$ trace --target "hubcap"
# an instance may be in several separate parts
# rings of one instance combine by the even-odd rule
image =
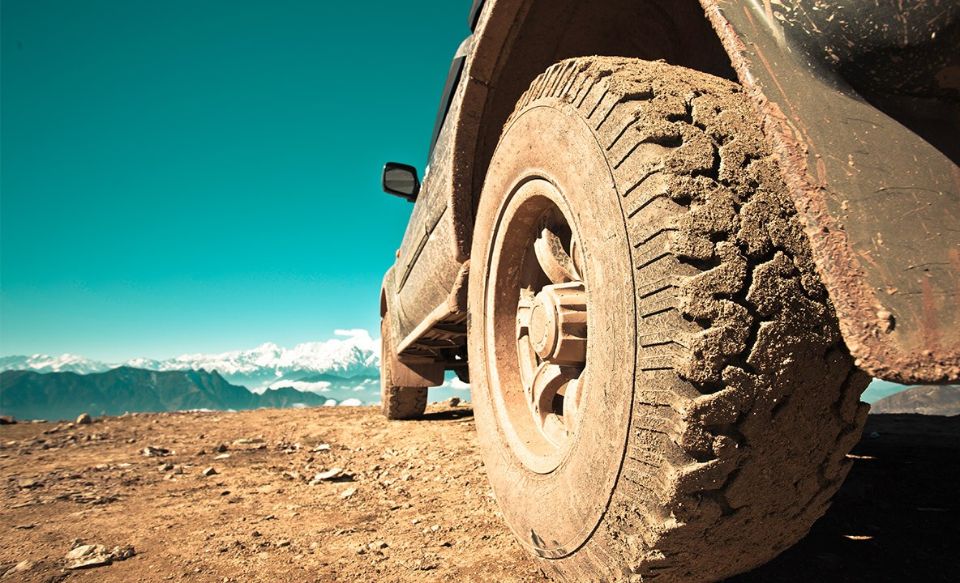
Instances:
[[[578,384],[586,365],[587,333],[587,295],[583,281],[573,259],[578,244],[562,215],[548,212],[540,221],[540,231],[532,245],[536,268],[521,274],[517,315],[517,346],[523,383],[530,412],[544,437],[557,448],[564,448],[576,429],[579,404]]]
[[[507,207],[495,237],[495,245],[499,250],[492,283],[498,306],[492,310],[500,324],[495,322],[493,344],[500,382],[495,384],[502,404],[502,420],[513,429],[511,442],[521,459],[534,471],[547,472],[556,467],[575,439],[583,402],[584,382],[587,366],[588,294],[583,275],[582,254],[578,237],[563,208],[566,204],[552,185],[543,181],[533,181],[523,187]],[[503,352],[509,345],[513,345],[513,356]],[[515,317],[515,324],[502,320]]]

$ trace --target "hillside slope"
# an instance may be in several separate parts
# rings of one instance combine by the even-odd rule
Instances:
[[[23,419],[37,418],[56,419],[73,418],[83,412],[99,415],[118,415],[127,412],[158,412],[195,409],[240,410],[262,407],[279,407],[297,404],[315,406],[324,404],[328,398],[317,394],[298,391],[288,388],[266,391],[263,395],[252,393],[243,387],[230,384],[219,373],[196,370],[159,372],[128,367],[120,367],[106,372],[83,375],[71,372],[38,373],[29,371],[7,371],[0,374],[0,413]]]
[[[884,398],[874,403],[871,407],[871,413],[878,414],[894,414],[911,413],[929,415],[940,415],[945,416],[960,415],[960,386],[947,386],[921,386],[911,387],[903,391]]]

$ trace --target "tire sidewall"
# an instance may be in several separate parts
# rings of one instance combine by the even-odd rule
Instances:
[[[505,131],[490,164],[480,202],[473,241],[469,295],[469,337],[471,388],[480,445],[487,473],[507,523],[524,546],[541,557],[561,558],[574,552],[589,539],[608,507],[623,462],[630,422],[635,376],[636,313],[630,253],[625,224],[615,184],[602,149],[585,121],[567,102],[543,99],[514,116]],[[533,178],[543,178],[555,186],[566,200],[568,218],[579,235],[583,250],[588,298],[588,377],[580,424],[569,452],[557,468],[547,474],[534,473],[518,458],[509,442],[496,397],[497,372],[488,349],[488,313],[495,231],[503,209],[521,184]]]
[[[394,396],[392,392],[390,384],[392,376],[392,336],[389,321],[389,314],[385,314],[381,319],[381,372],[380,377],[381,399],[381,409],[383,414],[389,419],[391,415],[391,402]]]

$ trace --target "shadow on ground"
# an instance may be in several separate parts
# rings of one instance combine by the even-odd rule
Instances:
[[[418,420],[433,421],[449,421],[467,419],[472,419],[474,414],[472,409],[468,408],[462,408],[458,409],[452,409],[428,412],[418,418]]]
[[[859,457],[829,511],[818,521],[805,539],[768,564],[749,573],[730,579],[726,583],[859,582],[914,581],[933,582],[960,581],[960,522],[958,498],[960,491],[960,416],[948,417],[912,415],[870,415],[863,438],[851,454]]]

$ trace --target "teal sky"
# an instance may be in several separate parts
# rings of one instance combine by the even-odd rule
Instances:
[[[71,352],[106,360],[247,348],[269,340],[284,345],[330,337],[335,328],[377,328],[379,283],[400,241],[412,205],[379,192],[379,167],[389,159],[424,166],[437,106],[450,59],[467,31],[468,0],[387,2],[168,0],[2,0],[2,65],[0,79],[0,355]]]

